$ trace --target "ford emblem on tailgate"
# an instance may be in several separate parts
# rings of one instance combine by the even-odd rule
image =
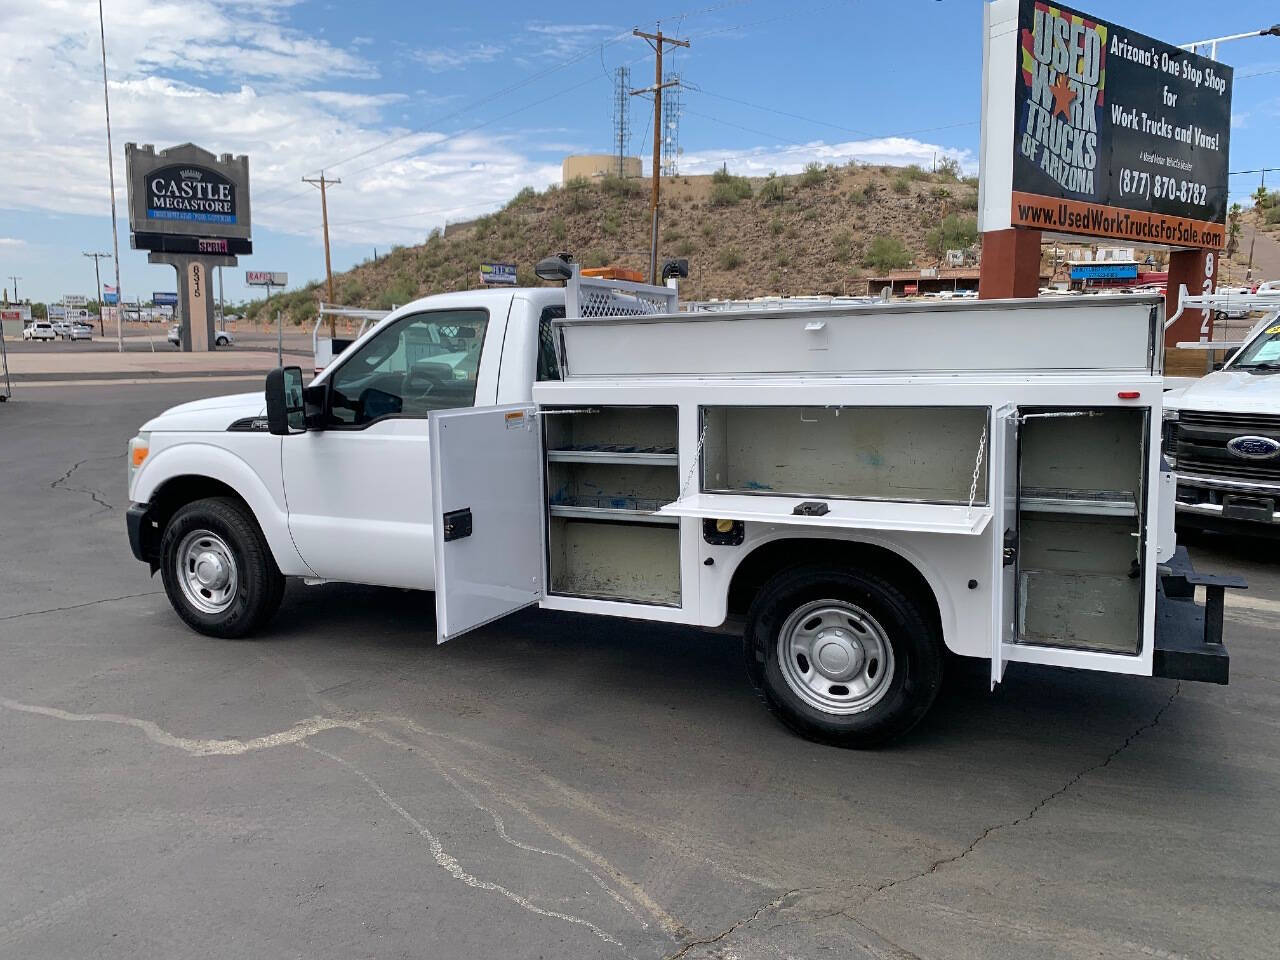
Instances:
[[[1280,453],[1280,442],[1267,437],[1253,435],[1236,437],[1227,442],[1227,449],[1238,457],[1254,460],[1272,459]]]

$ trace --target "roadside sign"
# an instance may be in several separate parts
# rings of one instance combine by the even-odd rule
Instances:
[[[288,282],[288,272],[262,271],[245,271],[245,285],[256,286],[270,286],[285,287]]]
[[[487,262],[481,262],[480,267],[481,282],[486,284],[513,285],[517,284],[517,269],[515,263]]]
[[[83,295],[74,295],[68,294],[63,296],[63,304],[68,307],[80,308],[86,306],[88,301],[87,297]]]
[[[152,299],[153,304],[160,306],[176,306],[178,298],[176,292],[153,292]]]
[[[67,308],[61,304],[51,303],[47,305],[47,317],[50,321],[57,320],[65,320],[67,317]]]
[[[980,229],[985,232],[1013,227],[1111,238],[1167,247],[1221,250],[1226,244],[1228,165],[1233,68],[1068,7],[1039,0],[998,0],[984,6],[986,21],[981,152]]]

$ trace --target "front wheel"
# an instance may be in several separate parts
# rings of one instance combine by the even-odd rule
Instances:
[[[253,516],[242,504],[230,498],[209,498],[190,503],[177,511],[167,525],[161,543],[161,570],[166,593],[177,614],[199,633],[222,638],[239,638],[249,635],[273,616],[283,597],[284,579]]]
[[[943,672],[943,644],[922,605],[891,582],[858,570],[828,566],[806,566],[779,573],[760,590],[749,614],[745,646],[749,670],[772,712],[794,731],[812,740],[844,747],[871,748],[906,732],[921,719],[937,695]]]

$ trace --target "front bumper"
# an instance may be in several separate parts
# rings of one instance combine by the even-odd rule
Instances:
[[[1178,519],[1196,525],[1208,526],[1248,524],[1259,528],[1274,525],[1280,535],[1280,488],[1272,484],[1178,473],[1175,508]]]
[[[1246,584],[1243,578],[1233,575],[1199,574],[1193,567],[1185,547],[1178,547],[1173,556],[1162,568],[1157,583],[1155,642],[1152,675],[1166,678],[1227,684],[1229,679],[1229,655],[1222,641],[1225,589],[1244,589]],[[1203,607],[1195,602],[1195,591],[1197,586],[1205,588],[1205,603]]]
[[[151,505],[144,503],[133,503],[126,512],[126,524],[131,550],[136,559],[149,564],[153,573],[158,569],[160,529],[151,516]]]

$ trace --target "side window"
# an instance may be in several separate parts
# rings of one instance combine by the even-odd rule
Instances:
[[[552,320],[565,318],[566,313],[565,306],[550,306],[543,310],[539,320],[538,333],[537,378],[538,382],[560,379],[560,372],[554,342]]]
[[[361,425],[386,416],[426,417],[431,411],[474,406],[478,368],[488,320],[487,312],[479,310],[431,312],[403,317],[375,335],[337,370],[330,380],[334,425]]]

